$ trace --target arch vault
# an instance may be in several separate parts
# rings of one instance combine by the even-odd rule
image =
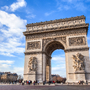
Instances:
[[[80,80],[88,81],[89,83],[90,77],[90,69],[89,52],[89,48],[87,43],[87,39],[88,25],[90,24],[86,23],[85,22],[85,16],[77,16],[79,17],[75,17],[69,18],[56,20],[43,22],[37,23],[27,24],[26,26],[27,28],[25,32],[22,33],[26,36],[26,42],[25,55],[24,72],[24,81],[26,80],[30,80],[34,81],[36,80],[40,82],[45,81],[49,81],[51,76],[51,55],[54,50],[59,49],[63,49],[65,53],[66,69],[66,74],[67,82],[77,82]]]

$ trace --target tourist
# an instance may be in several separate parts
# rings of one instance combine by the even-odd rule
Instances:
[[[30,83],[30,79],[28,83],[30,86],[31,81]]]
[[[55,81],[52,82],[55,84]]]
[[[39,82],[38,80],[38,84],[39,86]]]
[[[43,81],[43,85],[45,85],[45,81]]]
[[[33,83],[35,86],[35,81]]]

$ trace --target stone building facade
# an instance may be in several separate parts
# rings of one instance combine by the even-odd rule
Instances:
[[[7,82],[12,81],[16,81],[18,77],[18,75],[16,73],[4,72],[2,73],[1,73],[0,77],[1,79],[0,80],[3,81]]]
[[[89,83],[90,77],[90,69],[89,52],[89,48],[87,43],[87,39],[88,25],[90,24],[86,23],[85,22],[85,16],[76,16],[78,17],[64,18],[66,19],[53,20],[44,22],[28,24],[27,23],[26,28],[27,28],[25,32],[23,32],[26,38],[25,58],[24,71],[24,80],[32,80],[32,81],[36,80],[41,82],[44,81],[49,81],[51,76],[51,55],[54,50],[59,49],[63,49],[65,52],[66,71],[66,73],[67,82],[77,82],[80,80],[88,81]]]

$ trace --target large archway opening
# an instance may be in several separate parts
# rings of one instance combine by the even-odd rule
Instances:
[[[51,55],[52,59],[51,60],[51,80],[52,80],[56,81],[61,82],[66,79],[66,65],[65,58],[65,54],[64,50],[60,49],[57,49],[54,51],[53,52]]]
[[[48,81],[51,80],[51,72],[52,74],[59,74],[60,76],[62,76],[62,77],[66,77],[66,69],[65,69],[65,53],[64,53],[64,49],[65,49],[64,45],[60,41],[52,41],[52,42],[48,43],[48,45],[46,46],[45,50],[47,54],[47,58],[46,58],[46,81]],[[56,57],[52,55],[56,52],[57,54],[56,54]],[[63,71],[63,74],[62,75],[60,75],[61,72]],[[63,67],[65,70],[63,71]],[[54,72],[56,68],[56,72]],[[62,54],[58,53],[61,52]],[[52,60],[52,63],[51,63],[51,60]],[[60,63],[60,60],[61,60],[61,63]],[[58,50],[60,50],[59,52]],[[60,58],[62,58],[60,59]],[[62,67],[60,68],[60,67]],[[59,69],[61,69],[59,70]],[[61,72],[60,71],[61,70]],[[63,56],[63,57],[62,57]],[[60,60],[59,59],[60,59]],[[62,60],[61,59],[62,59]],[[51,67],[52,67],[52,68]],[[65,71],[65,72],[64,72]],[[64,75],[65,74],[65,75]]]

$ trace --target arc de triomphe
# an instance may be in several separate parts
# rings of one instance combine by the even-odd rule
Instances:
[[[63,49],[65,52],[66,71],[66,73],[67,82],[77,82],[80,80],[88,81],[89,83],[90,77],[90,69],[89,52],[89,48],[87,43],[87,39],[88,25],[90,24],[86,23],[85,22],[85,16],[76,16],[78,17],[74,17],[62,19],[48,21],[37,23],[27,24],[26,27],[27,28],[25,32],[23,32],[26,38],[25,58],[24,69],[24,81],[27,80],[32,80],[32,81],[36,80],[40,82],[45,81],[49,81],[51,78],[51,55],[54,50],[59,49]]]

